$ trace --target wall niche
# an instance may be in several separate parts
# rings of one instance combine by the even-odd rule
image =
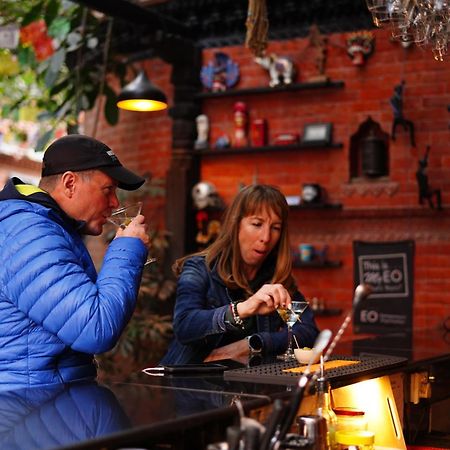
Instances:
[[[359,127],[356,133],[351,136],[350,145],[350,179],[376,179],[389,176],[389,134],[383,131],[380,125],[369,116]]]

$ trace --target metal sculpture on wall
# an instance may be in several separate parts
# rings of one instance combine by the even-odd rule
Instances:
[[[428,177],[427,173],[428,159],[430,150],[430,146],[427,146],[425,154],[423,158],[418,161],[419,167],[416,173],[416,178],[418,183],[419,193],[419,204],[423,204],[425,200],[433,210],[435,207],[433,199],[435,196],[436,200],[436,207],[438,210],[442,210],[441,199],[441,193],[440,189],[431,189],[429,185]]]
[[[393,110],[394,119],[393,120],[391,138],[395,141],[396,133],[396,126],[401,125],[405,131],[409,130],[411,146],[415,147],[416,146],[414,134],[414,123],[410,120],[406,119],[403,114],[403,97],[405,81],[403,79],[400,84],[396,85],[394,88],[394,93],[390,100],[391,105]]]

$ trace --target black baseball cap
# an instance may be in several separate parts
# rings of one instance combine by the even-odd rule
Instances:
[[[59,174],[68,171],[81,171],[95,169],[100,170],[108,175],[113,179],[118,182],[118,187],[125,190],[135,190],[142,186],[146,179],[125,168],[111,149],[105,144],[89,136],[77,134],[71,134],[55,140],[47,149],[44,154],[42,168],[42,177]]]

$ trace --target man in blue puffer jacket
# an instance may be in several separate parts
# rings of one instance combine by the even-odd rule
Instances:
[[[57,140],[49,146],[44,155],[40,187],[23,184],[18,178],[11,179],[0,193],[0,252],[2,263],[0,267],[0,391],[36,385],[49,385],[94,378],[96,374],[94,355],[111,349],[116,343],[134,310],[143,267],[147,256],[148,235],[144,216],[138,215],[125,229],[120,229],[106,251],[102,267],[98,274],[82,239],[83,234],[100,235],[111,211],[119,206],[116,189],[135,190],[143,184],[145,179],[124,168],[108,146],[90,137],[79,135],[69,135]]]

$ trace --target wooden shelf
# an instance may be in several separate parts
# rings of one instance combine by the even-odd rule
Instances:
[[[241,154],[258,153],[271,153],[275,154],[281,151],[296,151],[318,149],[335,149],[344,147],[342,143],[333,143],[326,145],[313,145],[309,144],[307,145],[299,143],[301,144],[285,145],[273,145],[258,147],[232,147],[221,149],[216,149],[194,150],[194,154],[204,157],[212,157],[233,156]]]
[[[295,83],[286,85],[282,85],[275,87],[261,87],[238,89],[231,89],[219,92],[202,92],[195,95],[195,98],[200,99],[223,97],[241,96],[248,95],[253,95],[273,93],[287,92],[307,90],[329,88],[339,89],[344,87],[344,81],[337,81],[327,80],[329,81]]]
[[[298,261],[293,263],[293,267],[301,269],[306,268],[337,268],[342,266],[342,262],[340,261],[333,261],[327,260],[325,261],[316,261],[304,262]]]
[[[301,203],[297,205],[292,205],[290,206],[290,210],[323,210],[321,209],[331,210],[329,209],[335,210],[342,209],[342,204],[340,203],[333,204],[331,203],[316,203],[318,204],[312,203]]]
[[[313,310],[315,316],[318,317],[325,317],[338,316],[342,314],[342,309],[338,308],[324,308],[326,309],[321,309]]]

